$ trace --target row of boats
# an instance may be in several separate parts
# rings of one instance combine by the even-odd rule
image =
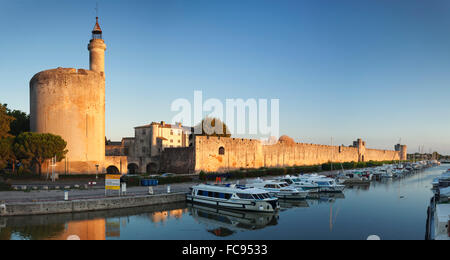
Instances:
[[[428,210],[427,228],[426,237],[427,240],[450,240],[450,169],[449,169],[440,176],[436,178],[432,181],[434,195],[431,200]]]
[[[369,168],[357,171],[343,172],[334,177],[315,174],[301,174],[294,176],[289,175],[272,179],[256,179],[247,181],[246,185],[217,183],[213,184],[201,184],[191,187],[190,191],[187,195],[187,201],[194,203],[203,204],[215,207],[226,208],[240,210],[262,212],[273,212],[279,210],[280,207],[279,200],[300,200],[308,198],[311,194],[324,193],[342,193],[344,190],[348,181],[353,180],[365,181],[370,182],[377,176],[385,178],[392,178],[401,176],[436,165],[436,162],[428,161],[400,164],[392,165],[387,165],[375,168]]]
[[[344,191],[346,185],[336,183],[335,179],[315,174],[308,174],[310,175],[286,176],[274,179],[264,180],[259,178],[251,181],[244,185],[234,184],[200,184],[192,187],[190,192],[187,196],[187,201],[217,207],[234,209],[239,210],[263,212],[273,212],[280,209],[279,199],[286,199],[299,200],[306,199],[310,193],[315,193],[324,192],[331,193],[333,192],[340,193]]]
[[[344,184],[348,184],[365,182],[367,183],[371,181],[376,179],[389,178],[400,178],[431,167],[438,166],[440,163],[437,161],[421,161],[419,162],[411,162],[394,164],[388,165],[384,165],[379,167],[362,169],[347,171],[342,171],[337,177],[338,183]]]

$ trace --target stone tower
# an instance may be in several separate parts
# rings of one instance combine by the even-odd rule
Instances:
[[[95,72],[104,73],[105,55],[106,45],[103,40],[102,37],[102,31],[98,22],[98,17],[96,17],[96,23],[92,32],[92,38],[88,46],[88,49],[90,53],[90,70]]]
[[[404,145],[398,144],[396,145],[395,146],[395,151],[398,151],[399,153],[399,160],[405,161],[406,159],[407,161],[407,145]]]
[[[57,173],[77,174],[96,173],[98,167],[99,172],[105,171],[105,89],[104,56],[106,46],[102,38],[102,32],[97,19],[88,48],[90,52],[90,70],[66,68],[58,68],[37,73],[30,81],[30,115],[31,131],[41,133],[49,133],[60,135],[67,143],[68,153],[65,160],[58,163],[55,169]]]

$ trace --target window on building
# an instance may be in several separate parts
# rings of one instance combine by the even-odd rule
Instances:
[[[219,150],[219,155],[225,155],[225,148],[224,147],[220,147]]]

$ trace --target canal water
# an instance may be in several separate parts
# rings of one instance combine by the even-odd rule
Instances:
[[[282,210],[276,214],[245,213],[198,206],[191,206],[183,203],[151,207],[98,212],[41,216],[0,218],[0,240],[61,239],[119,240],[124,239],[154,240],[158,239],[201,240],[221,239],[242,240],[262,240],[297,239],[305,240],[340,239],[365,240],[371,235],[376,235],[384,240],[405,239],[421,240],[425,238],[426,215],[429,201],[433,194],[431,190],[431,181],[450,166],[442,165],[399,179],[387,179],[377,182],[372,182],[370,186],[360,186],[348,187],[343,194],[326,194],[304,201],[281,201]]]

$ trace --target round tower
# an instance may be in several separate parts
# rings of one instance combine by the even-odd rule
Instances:
[[[104,64],[104,53],[106,46],[101,38],[101,31],[97,20],[93,33],[93,38],[89,44],[90,56],[90,70],[66,68],[60,68],[39,72],[30,80],[30,121],[31,131],[41,133],[49,133],[61,136],[67,143],[68,152],[66,159],[56,165],[55,169],[57,173],[78,174],[86,173],[95,174],[99,165],[99,172],[104,171],[105,153],[105,87]]]
[[[407,156],[408,158],[407,153],[407,145],[401,145],[400,150],[400,160],[406,161],[408,159]]]
[[[104,73],[105,56],[106,44],[105,44],[103,39],[102,38],[102,31],[98,21],[98,17],[96,17],[96,23],[92,32],[92,38],[88,46],[88,49],[90,53],[90,70],[95,71],[100,73]]]

